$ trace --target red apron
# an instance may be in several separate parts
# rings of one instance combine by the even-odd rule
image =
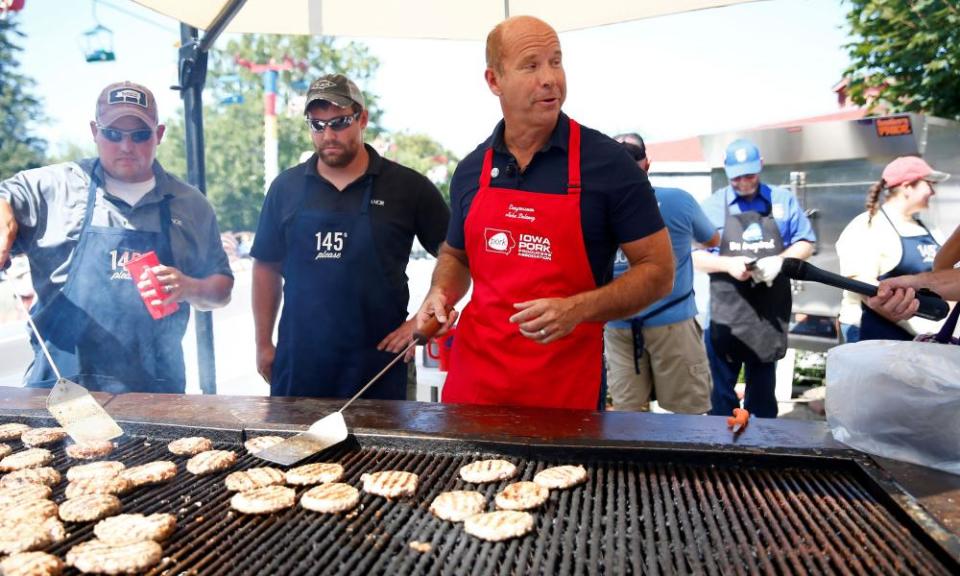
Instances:
[[[542,193],[490,187],[493,149],[486,150],[478,189],[465,222],[465,246],[474,283],[472,297],[461,315],[451,352],[450,368],[442,394],[443,402],[590,409],[597,408],[602,367],[602,322],[581,323],[571,334],[545,346],[522,335],[517,324],[510,324],[509,317],[518,312],[512,304],[541,298],[566,297],[596,288],[581,232],[580,189],[580,126],[570,119],[567,194]]]

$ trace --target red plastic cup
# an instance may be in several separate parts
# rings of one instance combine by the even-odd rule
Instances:
[[[136,286],[138,284],[143,273],[146,270],[152,286],[156,292],[157,296],[151,298],[141,297],[151,317],[156,320],[174,313],[179,309],[178,303],[174,302],[164,305],[163,304],[157,305],[152,304],[151,300],[158,299],[162,300],[164,296],[163,287],[155,275],[150,269],[160,264],[155,251],[149,251],[127,262],[125,266]]]
[[[445,334],[429,341],[426,347],[427,354],[430,358],[438,361],[440,372],[447,372],[449,367],[451,351],[455,330],[455,326]]]

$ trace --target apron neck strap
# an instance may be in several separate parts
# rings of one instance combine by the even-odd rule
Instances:
[[[567,193],[571,195],[579,195],[581,188],[580,153],[580,126],[574,119],[569,119],[568,160],[568,178]],[[490,187],[492,177],[493,159],[493,149],[492,144],[485,152],[480,177],[480,188]]]
[[[576,121],[571,118],[569,122],[568,161],[568,194],[573,195],[579,195],[581,188],[580,155],[580,126]]]

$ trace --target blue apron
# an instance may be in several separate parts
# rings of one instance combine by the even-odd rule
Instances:
[[[182,305],[176,313],[158,320],[151,317],[132,279],[122,264],[136,255],[154,250],[162,264],[173,265],[169,231],[171,221],[168,195],[160,203],[160,233],[91,225],[96,200],[98,161],[92,169],[83,223],[64,286],[51,300],[34,311],[32,315],[62,375],[90,389],[112,393],[141,392],[183,393],[185,388],[185,371],[181,344],[189,316],[189,307]],[[56,376],[36,341],[32,339],[35,357],[26,377],[28,387],[50,387],[56,382]]]
[[[897,265],[890,271],[878,277],[878,280],[931,271],[934,258],[939,250],[940,245],[921,221],[916,222],[928,232],[924,235],[905,237],[901,235],[894,224],[885,211],[881,208],[883,214],[900,238],[902,255]],[[914,336],[909,332],[878,314],[864,304],[861,304],[862,311],[859,340],[913,340]]]
[[[348,398],[389,363],[396,354],[376,350],[380,341],[404,322],[406,317],[406,298],[388,285],[375,247],[369,210],[374,178],[368,176],[359,213],[339,212],[312,207],[307,194],[286,235],[286,257],[283,264],[283,306],[278,332],[277,348],[271,376],[271,395]],[[364,394],[365,398],[388,399],[406,399],[407,366],[399,362]]]

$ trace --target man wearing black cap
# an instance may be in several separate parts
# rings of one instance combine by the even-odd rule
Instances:
[[[381,157],[362,137],[369,118],[361,90],[345,76],[336,74],[320,78],[309,87],[305,108],[305,119],[316,153],[304,163],[282,172],[272,183],[265,200],[253,246],[253,300],[258,369],[276,396],[350,397],[409,343],[415,323],[406,320],[409,294],[405,272],[414,236],[435,256],[446,232],[450,212],[437,188],[421,174]],[[407,370],[401,363],[390,370],[364,397],[385,399],[405,399]],[[283,304],[276,346],[272,338],[282,294]]]
[[[37,301],[31,312],[61,374],[91,389],[109,392],[185,392],[185,374],[181,343],[189,316],[188,305],[160,319],[152,318],[142,300],[158,304],[185,303],[202,310],[220,307],[228,303],[234,280],[222,246],[214,212],[206,198],[195,188],[167,173],[154,158],[164,133],[152,91],[134,82],[118,82],[103,88],[96,105],[95,120],[89,124],[99,157],[23,171],[0,184],[0,267],[4,266],[11,251],[28,255]],[[152,270],[161,287],[158,295],[148,279],[132,279],[124,264],[152,250],[160,262]],[[25,378],[28,386],[51,386],[57,378],[39,346],[35,344],[35,359]]]

